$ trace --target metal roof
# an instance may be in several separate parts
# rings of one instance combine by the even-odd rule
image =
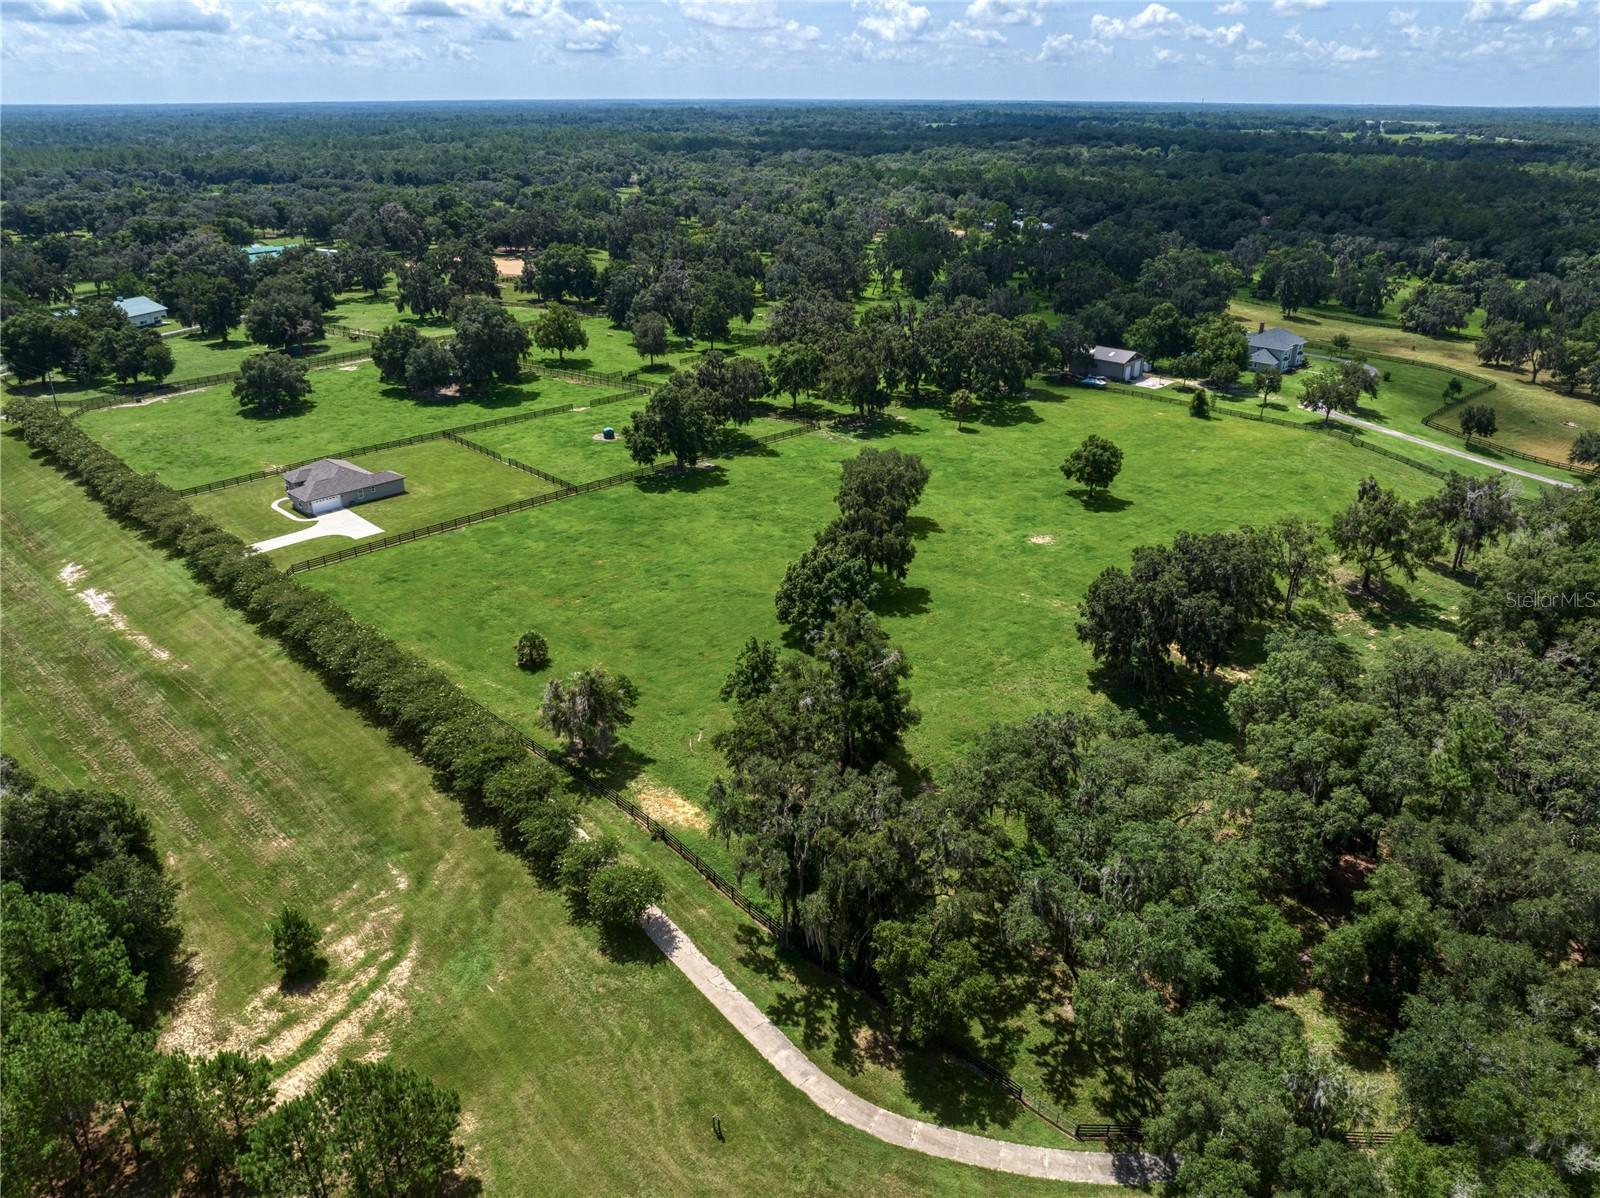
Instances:
[[[1090,352],[1091,358],[1098,361],[1105,361],[1120,365],[1128,363],[1141,356],[1136,351],[1121,348],[1101,346],[1093,346]]]
[[[118,299],[114,301],[115,306],[121,310],[130,319],[151,314],[166,315],[168,309],[163,305],[146,296],[135,296],[124,299]]]

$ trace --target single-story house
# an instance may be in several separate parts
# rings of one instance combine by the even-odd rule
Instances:
[[[1115,381],[1132,382],[1142,377],[1147,368],[1147,363],[1137,351],[1096,345],[1089,350],[1090,373],[1100,375]]]
[[[127,298],[117,298],[113,304],[126,315],[132,324],[138,327],[151,327],[161,324],[168,315],[168,308],[146,296],[136,296]]]
[[[1307,363],[1304,351],[1305,339],[1282,327],[1266,328],[1262,322],[1257,333],[1247,336],[1251,368],[1274,366],[1285,373],[1298,369]]]
[[[404,476],[392,471],[370,472],[343,459],[323,459],[284,473],[286,492],[294,508],[305,516],[316,516],[362,503],[405,493]]]

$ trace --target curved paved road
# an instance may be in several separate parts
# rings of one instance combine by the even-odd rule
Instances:
[[[1160,1159],[1145,1153],[1083,1152],[1011,1143],[952,1130],[902,1116],[871,1104],[824,1073],[723,974],[662,911],[651,906],[641,918],[641,926],[657,946],[765,1059],[827,1114],[885,1142],[929,1155],[1002,1172],[1045,1179],[1113,1185],[1140,1186],[1170,1177],[1169,1167]]]
[[[1426,448],[1514,475],[1550,485],[1571,489],[1578,489],[1577,484],[1556,479],[1489,459],[1427,439],[1393,429],[1340,412],[1333,412],[1333,418],[1338,421],[1410,442]]]

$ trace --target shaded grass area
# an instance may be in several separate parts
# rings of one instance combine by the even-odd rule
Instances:
[[[596,389],[549,378],[498,387],[483,395],[438,401],[415,396],[401,388],[382,385],[371,362],[360,362],[352,369],[335,368],[312,372],[310,403],[296,412],[261,419],[241,412],[227,385],[133,408],[107,408],[81,416],[86,431],[139,472],[155,472],[168,484],[180,488],[388,440],[561,404],[583,404],[596,395]]]
[[[200,591],[181,568],[111,522],[73,486],[4,437],[4,544],[6,748],[49,783],[108,787],[135,796],[150,816],[179,894],[192,977],[183,1029],[190,1045],[243,1026],[243,1043],[281,1042],[280,1063],[314,1059],[328,1045],[347,1056],[386,1051],[462,1094],[469,1167],[491,1193],[521,1191],[532,1177],[548,1192],[812,1195],[816,1193],[1090,1195],[1104,1190],[994,1175],[891,1148],[832,1121],[786,1084],[643,939],[602,950],[591,930],[572,927],[561,904],[430,787],[428,775],[232,612]],[[322,1000],[278,995],[265,924],[286,898],[314,913],[337,946]],[[56,574],[69,561],[84,569],[80,583],[114,595],[126,627],[93,616]],[[727,1143],[710,1135],[711,1113],[722,1114]],[[160,660],[134,637],[148,636],[170,655]],[[377,1009],[372,996],[386,988],[396,1001]]]
[[[490,508],[552,489],[548,482],[449,441],[435,440],[359,456],[349,460],[370,471],[393,470],[406,476],[406,493],[361,505],[352,510],[387,533],[399,533],[458,516]],[[283,479],[275,477],[191,497],[192,506],[250,542],[288,534],[307,526],[279,514],[271,505],[286,494]],[[355,544],[345,537],[325,537],[273,550],[268,556],[281,565]]]
[[[524,726],[533,727],[543,682],[514,669],[513,642],[529,626],[547,635],[558,675],[601,662],[632,677],[642,692],[622,780],[638,774],[698,801],[722,764],[709,740],[730,718],[716,691],[747,637],[781,638],[771,599],[786,568],[832,515],[840,461],[870,444],[921,453],[933,475],[912,523],[918,554],[905,583],[888,582],[874,605],[915,669],[910,685],[923,720],[907,739],[916,760],[935,769],[960,754],[990,722],[1023,718],[1049,706],[1085,707],[1108,701],[1133,705],[1154,728],[1190,735],[1227,734],[1219,710],[1222,681],[1195,679],[1156,701],[1125,692],[1114,678],[1102,677],[1074,633],[1078,603],[1091,580],[1108,564],[1126,565],[1133,546],[1168,541],[1178,530],[1223,530],[1295,512],[1325,519],[1353,498],[1358,481],[1370,474],[1412,499],[1437,489],[1435,479],[1329,438],[1234,420],[1195,421],[1183,409],[1108,394],[1038,392],[1034,400],[962,431],[939,413],[913,410],[864,435],[819,434],[787,440],[709,471],[595,493],[306,575],[307,580],[438,663],[478,698]],[[1125,465],[1108,498],[1092,501],[1067,487],[1058,469],[1065,454],[1090,432],[1108,436],[1125,450]],[[444,591],[459,597],[456,620],[437,621],[423,595]]]

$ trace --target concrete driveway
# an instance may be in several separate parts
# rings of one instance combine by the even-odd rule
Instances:
[[[307,518],[291,512],[280,506],[287,503],[287,499],[279,499],[271,505],[279,514],[306,526],[293,532],[254,543],[250,549],[263,553],[287,546],[320,538],[333,536],[356,540],[383,533],[383,529],[347,508],[314,518]]]

